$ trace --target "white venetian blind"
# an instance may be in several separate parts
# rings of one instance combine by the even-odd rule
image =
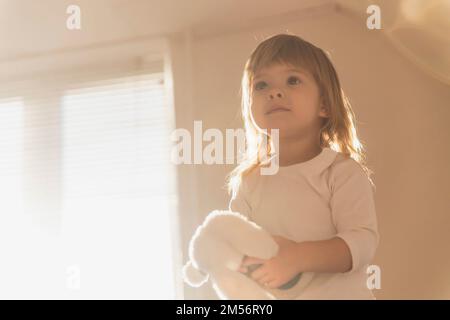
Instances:
[[[5,218],[8,212],[21,212],[23,203],[22,184],[22,173],[23,137],[23,102],[21,98],[14,97],[7,99],[0,99],[0,126],[1,130],[0,139],[0,184],[1,206],[3,213],[2,217]]]
[[[85,84],[80,88],[64,91],[62,100],[63,150],[64,229],[78,258],[83,276],[83,290],[103,296],[160,299],[174,299],[174,293],[170,215],[175,202],[174,171],[169,159],[171,113],[166,102],[162,72],[123,77]]]
[[[3,89],[0,101],[0,189],[3,198],[1,206],[2,222],[13,219],[14,225],[2,223],[2,229],[11,231],[1,236],[3,244],[9,241],[9,248],[0,247],[3,258],[0,267],[0,296],[22,298],[175,299],[176,295],[174,256],[174,212],[177,201],[175,182],[175,169],[170,160],[170,134],[173,129],[173,112],[166,96],[162,63],[153,63],[152,68],[98,73],[92,70],[84,75],[78,71],[74,77],[69,74],[48,80],[35,79],[27,82],[26,86],[13,87],[14,97],[7,97],[8,91]],[[48,221],[58,230],[57,235],[49,235],[35,229]],[[18,234],[21,222],[27,224]]]

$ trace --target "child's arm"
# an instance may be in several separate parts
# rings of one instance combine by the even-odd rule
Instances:
[[[246,272],[245,268],[252,264],[263,262],[263,266],[251,273],[252,278],[262,283],[268,283],[268,288],[275,288],[284,283],[300,272],[351,273],[370,263],[374,255],[379,240],[373,195],[370,183],[365,173],[354,160],[342,162],[336,165],[330,176],[330,183],[332,194],[330,201],[331,217],[336,230],[336,235],[328,240],[297,242],[278,236],[273,236],[281,248],[275,258],[264,260],[253,257],[246,257],[239,271]]]
[[[352,266],[352,258],[350,250],[344,240],[338,237],[327,240],[301,242],[296,244],[295,255],[297,258],[299,272],[323,272],[334,273],[341,272],[341,273],[350,271]]]
[[[352,272],[370,263],[375,253],[379,240],[373,192],[369,179],[358,163],[353,160],[339,162],[334,168],[330,176],[330,183],[332,191],[330,206],[333,222],[337,232],[336,236],[328,240],[303,242],[296,245],[297,256],[299,260],[299,268],[304,271],[327,272]]]
[[[239,271],[245,273],[247,272],[250,265],[257,264],[263,265],[251,273],[251,277],[256,281],[271,288],[276,288],[286,283],[301,272],[323,272],[332,273],[345,272],[351,270],[352,264],[352,260],[351,253],[345,242],[340,238],[336,237],[329,240],[317,241],[310,241],[298,243],[283,237],[277,236],[272,236],[279,246],[278,255],[268,260],[261,259],[254,257],[245,257]]]

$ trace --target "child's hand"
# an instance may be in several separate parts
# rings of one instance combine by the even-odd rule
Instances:
[[[297,243],[285,238],[277,236],[272,236],[279,246],[278,254],[274,257],[268,260],[261,259],[254,257],[245,256],[241,265],[240,272],[246,272],[249,265],[256,264],[262,264],[260,267],[251,273],[251,277],[256,281],[270,289],[274,289],[286,283],[299,273],[297,247]]]

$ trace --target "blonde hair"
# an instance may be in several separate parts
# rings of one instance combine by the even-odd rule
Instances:
[[[365,164],[365,155],[364,148],[357,136],[355,124],[355,116],[351,108],[350,104],[341,87],[335,68],[325,52],[321,49],[295,35],[285,34],[278,34],[263,41],[256,47],[246,62],[241,83],[241,110],[244,123],[246,146],[243,157],[239,164],[227,177],[228,192],[232,192],[234,198],[237,194],[243,177],[259,166],[267,163],[261,159],[267,159],[273,156],[273,147],[269,136],[264,137],[262,132],[253,124],[251,112],[253,80],[256,72],[263,68],[278,63],[291,65],[302,68],[310,72],[318,85],[324,105],[328,107],[328,118],[323,119],[324,124],[320,130],[320,144],[322,148],[326,147],[352,158],[359,163],[367,175],[370,183],[374,186],[370,176],[372,172]]]

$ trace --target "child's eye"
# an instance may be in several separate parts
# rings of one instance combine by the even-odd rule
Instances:
[[[259,81],[261,82],[256,83],[254,87],[256,89],[254,90],[258,90],[262,89],[263,86],[267,84],[263,81]]]
[[[288,80],[289,84],[297,84],[297,82],[299,83],[301,82],[299,78],[292,76],[294,77],[290,77]]]
[[[288,78],[288,83],[292,85],[298,84],[301,83],[300,79],[297,77],[293,76]],[[255,90],[260,90],[264,88],[267,84],[266,82],[262,81],[258,82],[257,82],[254,87]]]

